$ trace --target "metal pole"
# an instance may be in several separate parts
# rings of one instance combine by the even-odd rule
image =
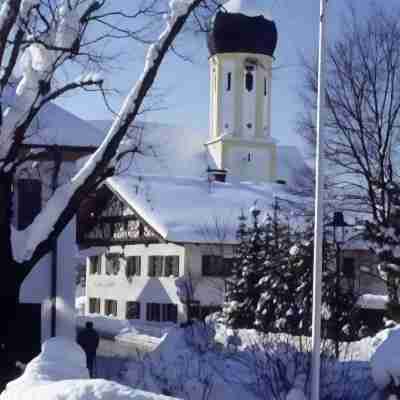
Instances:
[[[321,301],[322,271],[322,247],[323,225],[323,192],[324,186],[323,161],[323,146],[322,133],[324,125],[325,97],[325,78],[324,74],[325,70],[325,52],[326,42],[325,38],[326,8],[328,0],[320,0],[319,50],[318,77],[317,123],[316,152],[315,218],[314,241],[313,289],[312,326],[312,350],[311,393],[311,400],[319,400],[320,386],[320,356],[321,334]]]
[[[51,259],[51,337],[56,337],[56,329],[57,307],[56,301],[57,295],[57,266],[58,250],[57,248],[58,242],[56,237],[52,242]],[[54,168],[53,170],[51,187],[53,194],[57,188],[58,184],[58,178],[60,169],[61,161],[61,155],[60,150],[55,146],[53,150],[54,162]]]

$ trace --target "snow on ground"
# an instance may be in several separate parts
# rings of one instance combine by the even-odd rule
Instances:
[[[310,346],[309,341],[284,335],[262,335],[253,330],[243,330],[233,331],[210,320],[207,324],[197,323],[188,327],[171,329],[156,349],[139,360],[128,361],[126,365],[127,370],[122,380],[126,384],[159,393],[170,393],[175,396],[190,400],[206,398],[210,400],[224,399],[269,400],[297,399],[302,394],[307,393],[306,381],[309,377]],[[325,357],[322,361],[322,384],[323,388],[321,400],[328,399],[332,400],[337,399],[366,400],[375,390],[370,374],[368,363],[350,359],[338,361]]]
[[[113,337],[117,335],[124,330],[134,330],[134,328],[130,326],[129,321],[125,320],[121,320],[110,316],[107,317],[100,315],[93,314],[89,316],[77,316],[76,321],[77,328],[81,328],[85,327],[86,322],[90,321],[93,322],[94,328],[98,331],[100,335],[105,336]]]
[[[389,329],[387,329],[379,333],[379,345],[377,342],[377,347],[371,359],[371,370],[374,381],[377,387],[382,390],[393,382],[396,386],[400,386],[400,327]]]
[[[123,320],[110,316],[105,316],[97,314],[90,314],[92,315],[77,316],[76,321],[77,327],[83,328],[88,321],[93,322],[94,327],[103,337],[111,337],[121,341],[129,342],[133,337],[137,337],[148,342],[159,344],[161,338],[176,324],[170,323],[156,323],[133,320]]]
[[[31,361],[27,366],[22,376],[8,384],[5,391],[0,396],[0,400],[100,400],[166,400],[171,398],[130,388],[117,383],[101,379],[88,379],[89,375],[86,366],[85,354],[77,344],[65,338],[60,337],[51,339],[44,343],[41,354]]]
[[[269,400],[304,400],[308,395],[309,369],[311,342],[310,338],[296,337],[284,334],[263,335],[254,330],[232,330],[218,323],[215,315],[208,318],[207,324],[197,323],[186,328],[170,327],[161,338],[140,334],[134,329],[122,328],[116,336],[116,342],[107,341],[110,351],[107,357],[101,356],[99,362],[100,367],[98,376],[115,379],[126,385],[157,393],[167,393],[183,399],[194,400],[206,398],[210,400],[224,399]],[[341,345],[341,355],[338,361],[333,358],[323,357],[321,365],[322,392],[321,400],[367,400],[376,392],[376,388],[382,389],[390,382],[391,378],[400,380],[400,327],[384,329],[373,337],[368,337],[354,343]],[[112,318],[100,317],[108,321],[102,325],[114,333],[129,323]],[[107,358],[116,354],[118,345],[122,350],[122,355],[126,349],[134,349],[136,345],[142,351],[125,353],[126,358]],[[324,342],[324,351],[332,347],[332,343]],[[82,326],[86,319],[80,318]],[[151,346],[145,346],[150,341]]]

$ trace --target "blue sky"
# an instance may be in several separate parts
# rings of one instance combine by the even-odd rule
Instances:
[[[259,0],[267,5],[276,23],[278,31],[278,43],[275,57],[272,86],[272,136],[282,144],[302,145],[301,140],[295,133],[295,120],[302,107],[297,95],[302,85],[302,74],[300,55],[311,57],[317,54],[319,10],[319,0]],[[171,54],[163,64],[157,83],[157,92],[162,94],[162,110],[146,113],[141,119],[177,125],[186,125],[202,131],[208,131],[209,91],[208,52],[205,43],[205,35],[183,36],[180,42],[184,44],[185,53],[192,55],[192,63],[186,62]],[[143,50],[127,47],[126,43],[114,43],[112,50],[123,53],[118,60],[120,67],[106,76],[109,85],[118,88],[120,94],[112,96],[111,103],[116,109],[122,101],[123,96],[141,72],[143,65]],[[72,112],[86,119],[104,119],[111,117],[99,95],[78,95],[62,100],[61,104]],[[341,19],[347,9],[347,3],[351,0],[330,1],[329,9],[328,32],[329,39],[333,40],[340,33]],[[352,0],[351,2],[362,17],[369,2],[365,0]],[[385,6],[390,7],[395,5],[398,0],[385,0]]]

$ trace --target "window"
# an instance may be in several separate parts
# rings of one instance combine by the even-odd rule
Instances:
[[[126,304],[126,319],[140,319],[140,304],[139,302],[129,301]]]
[[[100,312],[100,298],[89,298],[89,313],[94,313],[99,314]]]
[[[355,277],[355,259],[352,257],[344,257],[343,260],[343,267],[342,272],[343,270],[343,275],[347,278],[354,279]]]
[[[106,316],[112,315],[112,316],[116,317],[117,315],[117,301],[115,300],[106,299],[105,302],[105,307],[104,311]]]
[[[90,274],[101,274],[101,257],[98,255],[94,256],[89,257],[90,269]]]
[[[133,276],[140,276],[141,274],[141,257],[139,256],[131,256],[126,258],[126,276],[127,278],[131,278]]]
[[[254,79],[253,75],[249,70],[245,75],[245,86],[247,91],[250,92],[253,90],[254,83]]]
[[[164,277],[175,276],[175,277],[179,276],[179,256],[149,256],[149,268],[148,275],[151,277]]]
[[[233,266],[234,258],[223,258],[222,256],[210,255],[203,255],[202,258],[202,276],[214,276],[227,277],[231,275]]]
[[[227,91],[231,91],[231,87],[232,73],[230,72],[228,73],[227,74]]]
[[[109,275],[117,275],[119,271],[120,263],[119,257],[120,258],[119,254],[107,254],[106,257],[106,274]]]
[[[179,256],[166,256],[165,259],[165,276],[167,277],[171,276],[178,277],[179,275]]]
[[[159,303],[147,303],[146,306],[146,319],[149,321],[160,321],[161,308]]]
[[[37,179],[19,179],[17,184],[18,196],[18,229],[24,229],[31,224],[35,217],[40,213],[41,209],[41,192],[42,190],[41,185],[41,181]]]
[[[176,323],[178,317],[177,304],[167,303],[162,304],[158,303],[146,303],[146,319],[149,321],[161,321],[165,322],[168,321]]]
[[[172,322],[177,323],[178,312],[177,309],[177,305],[175,304],[169,303],[171,304],[162,304],[162,321],[168,321]]]
[[[267,94],[267,80],[268,79],[264,78],[264,95],[266,98]]]
[[[163,257],[161,256],[150,256],[149,259],[149,276],[152,277],[160,277],[162,276],[163,266]]]

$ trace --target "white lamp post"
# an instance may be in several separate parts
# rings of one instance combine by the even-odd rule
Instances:
[[[323,146],[322,133],[324,125],[325,101],[325,52],[326,48],[325,29],[327,14],[327,8],[328,0],[320,0],[319,52],[318,73],[317,125],[316,156],[315,219],[314,242],[313,288],[312,327],[312,363],[311,400],[319,400],[320,384],[320,355],[321,333],[321,297],[322,275],[322,247],[323,225],[323,194],[324,184],[323,161]]]

